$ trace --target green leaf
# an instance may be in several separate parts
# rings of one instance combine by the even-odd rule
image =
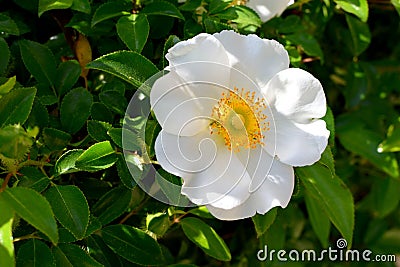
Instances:
[[[263,215],[257,214],[251,218],[254,224],[257,235],[257,237],[259,237],[265,233],[269,228],[275,220],[277,214],[277,210],[276,208],[271,210],[270,211]]]
[[[297,32],[295,33],[286,35],[285,38],[290,41],[297,45],[299,45],[303,48],[305,53],[310,56],[314,56],[319,57],[322,63],[324,62],[324,55],[322,50],[317,40],[311,35],[304,32]]]
[[[118,159],[116,163],[118,175],[120,178],[120,179],[125,186],[130,189],[132,189],[136,186],[136,182],[134,178],[132,176],[129,169],[128,168],[126,162],[125,164],[125,159],[123,154],[119,154],[117,155]],[[137,174],[139,180],[140,176],[141,178],[142,172],[139,168]]]
[[[87,68],[92,69],[96,69],[104,71],[116,76],[139,88],[149,77],[150,77],[158,72],[157,67],[150,61],[146,58],[139,54],[135,52],[129,51],[119,51],[101,57],[91,62],[87,66]],[[148,94],[150,92],[143,92]]]
[[[184,16],[180,12],[177,7],[170,3],[165,1],[156,1],[158,2],[154,2],[147,5],[142,9],[141,13],[149,15],[158,15],[174,17],[183,20],[185,20]]]
[[[162,64],[163,70],[168,64],[168,63],[165,57],[165,56],[170,48],[172,47],[180,41],[179,37],[178,37],[175,35],[170,35],[164,45],[163,51]]]
[[[3,13],[1,13],[0,16],[0,32],[3,32],[7,34],[14,35],[20,35],[20,32],[18,26],[12,18]]]
[[[351,15],[346,15],[346,20],[351,34],[352,40],[352,48],[353,54],[354,56],[358,56],[367,49],[371,41],[371,33],[369,29],[369,27],[367,23],[363,22]]]
[[[64,62],[63,62],[59,65],[55,79],[55,87],[57,91],[59,96],[63,96],[66,93],[71,90],[74,85],[75,85],[79,78],[81,73],[81,67],[77,61],[75,60],[69,60]]]
[[[396,152],[400,151],[400,122],[396,122],[395,124],[390,125],[387,131],[387,137],[384,141],[380,143],[378,147],[378,151],[379,153],[386,152]]]
[[[79,157],[75,162],[75,166],[81,170],[90,172],[105,169],[110,167],[114,164],[117,159],[116,158],[115,152],[111,145],[109,141],[105,141],[103,142],[97,143],[91,146],[83,153]]]
[[[42,136],[43,134],[44,143],[52,150],[60,150],[66,147],[68,143],[69,143],[71,139],[71,135],[67,133],[57,129],[51,128],[44,128],[43,131]]]
[[[109,191],[102,197],[98,201],[92,208],[92,212],[104,226],[120,216],[128,209],[132,196],[132,192],[123,186],[119,186]]]
[[[223,30],[233,30],[233,28],[229,25],[225,23],[223,23],[215,19],[209,18],[207,18],[203,21],[206,32],[211,34],[214,33],[219,32]]]
[[[2,55],[0,58],[0,75],[2,75],[6,70],[7,69],[10,58],[10,51],[7,42],[4,40],[5,39],[0,37],[0,54]],[[0,18],[1,20],[1,15]],[[0,91],[1,93],[1,89]]]
[[[337,177],[332,175],[331,171],[324,165],[317,163],[313,165],[305,167],[297,168],[296,173],[300,179],[305,188],[305,194],[307,194],[312,201],[318,202],[326,213],[331,221],[347,241],[350,248],[352,242],[354,226],[354,207],[352,194],[345,184]]]
[[[103,103],[96,102],[92,104],[91,111],[91,116],[93,120],[101,121],[106,122],[112,123],[113,121],[113,117],[114,117],[112,113]]]
[[[55,267],[55,263],[54,258],[49,248],[46,244],[39,240],[35,239],[30,239],[19,248],[16,262],[18,266],[22,266],[26,267],[30,266],[37,267]]]
[[[55,170],[55,175],[58,176],[64,174],[71,173],[79,171],[79,170],[75,165],[77,159],[83,154],[84,150],[80,149],[73,149],[75,150],[70,150],[65,153],[57,160],[54,168]]]
[[[109,2],[101,5],[97,8],[93,16],[91,23],[91,27],[94,27],[96,24],[109,19],[120,16],[125,15],[129,15],[128,11],[130,7],[128,2],[122,1],[112,1],[114,2]]]
[[[124,95],[117,91],[104,91],[99,94],[99,97],[102,103],[107,106],[110,110],[116,112],[117,114],[124,115],[128,104],[127,100]]]
[[[141,14],[137,15],[138,14],[134,14],[129,16],[124,16],[119,19],[116,25],[117,32],[120,38],[127,46],[131,50],[136,52],[141,53],[149,35],[150,28],[149,23],[146,16]]]
[[[59,9],[66,9],[72,6],[73,0],[39,0],[39,4],[38,13],[39,17],[45,12],[50,10]]]
[[[33,140],[20,125],[10,125],[0,129],[0,154],[8,158],[17,160],[21,160],[25,157],[33,143]]]
[[[6,202],[9,206],[13,208],[16,213],[23,219],[42,232],[55,244],[58,242],[58,234],[56,222],[50,205],[44,197],[34,190],[23,187],[15,187],[13,188],[9,188],[0,193],[0,200]]]
[[[12,76],[14,77],[10,77],[4,84],[0,85],[0,98],[4,95],[10,92],[14,87],[16,83],[16,76]]]
[[[110,138],[108,134],[107,133],[110,128],[112,128],[112,125],[106,122],[99,121],[93,120],[91,120],[87,122],[87,129],[90,136],[95,140],[99,142],[104,141],[110,140]]]
[[[391,0],[391,2],[395,8],[399,15],[400,15],[400,0]]]
[[[218,17],[227,21],[231,21],[235,23],[240,31],[245,32],[254,32],[261,26],[262,22],[261,20],[255,11],[248,7],[239,5],[237,6],[233,6],[227,9],[222,12],[217,14]]]
[[[118,256],[108,247],[100,236],[96,235],[92,235],[88,237],[87,242],[87,246],[89,250],[89,254],[96,260],[102,264],[106,267],[112,267],[117,266],[122,267]]]
[[[168,214],[159,212],[161,213],[152,214],[148,214],[146,217],[146,226],[148,230],[154,233],[158,236],[163,236],[169,228],[170,227],[170,223]]]
[[[139,229],[125,225],[113,225],[103,228],[101,231],[101,235],[106,244],[117,254],[131,262],[143,265],[163,265],[164,261],[164,256],[158,243],[152,238],[144,232]]]
[[[93,99],[91,94],[84,88],[80,87],[72,90],[67,94],[65,96],[61,104],[60,115],[61,123],[64,129],[69,133],[73,134],[79,131],[85,123],[89,116],[92,103]]]
[[[377,151],[381,137],[376,133],[370,130],[364,128],[360,126],[349,126],[345,128],[344,127],[337,129],[339,139],[343,146],[348,150],[354,153],[364,157],[372,163],[378,168],[382,170],[392,177],[397,179],[399,176],[399,168],[398,163],[396,158],[393,154],[385,153],[380,153]]]
[[[353,14],[360,18],[361,21],[366,22],[368,19],[368,15],[369,11],[368,4],[367,0],[334,0],[338,6],[342,8],[345,11]]]
[[[0,195],[0,208],[1,212],[0,221],[0,266],[15,266],[14,253],[14,249],[12,232],[12,228],[14,215],[13,211],[7,203],[3,200],[2,200]]]
[[[82,239],[85,235],[89,222],[89,207],[86,199],[83,193],[78,187],[70,185],[60,186],[55,185],[51,187],[45,192],[45,196],[51,205],[54,213],[56,217],[62,226],[69,230],[77,239]]]
[[[113,128],[108,131],[108,134],[116,144],[120,147],[130,151],[139,151],[143,148],[144,144],[144,142],[138,134],[131,131],[126,128]]]
[[[88,255],[83,249],[78,246],[74,244],[59,244],[57,247],[53,247],[52,251],[55,259],[57,266],[69,266],[90,267],[102,267],[103,265],[98,262]]]
[[[24,187],[28,187],[35,190],[39,192],[43,191],[50,183],[50,179],[36,167],[24,167],[19,170],[19,174],[23,175],[19,180],[18,186]]]
[[[185,1],[183,5],[179,6],[179,9],[183,11],[194,11],[199,7],[202,5],[202,0],[187,0],[189,1]]]
[[[215,230],[201,220],[193,217],[188,217],[181,220],[181,225],[185,235],[194,243],[204,251],[204,252],[212,257],[222,261],[231,261],[231,255],[229,249],[222,238],[215,232]]]
[[[88,14],[92,13],[91,12],[91,8],[89,0],[73,0],[73,5],[72,3],[71,9],[74,10],[78,11]]]
[[[49,48],[39,43],[27,40],[21,40],[19,43],[22,58],[24,63],[26,67],[29,71],[36,79],[39,82],[52,86],[54,85],[54,80],[56,76],[56,62],[53,54]]]
[[[27,119],[30,113],[36,93],[36,89],[32,87],[33,88],[20,88],[13,90],[9,93],[0,98],[0,128],[10,124],[23,124]]]
[[[305,202],[307,210],[311,225],[314,231],[321,243],[324,248],[328,247],[330,228],[330,223],[329,218],[326,214],[323,207],[321,205],[315,198],[311,198],[309,194],[305,194]]]

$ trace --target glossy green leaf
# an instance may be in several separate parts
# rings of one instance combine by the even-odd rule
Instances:
[[[164,257],[158,243],[151,237],[141,230],[130,226],[118,224],[106,227],[101,230],[101,235],[106,244],[117,254],[131,262],[143,265],[164,265]]]
[[[38,13],[39,17],[45,12],[50,10],[59,9],[65,9],[70,8],[74,0],[39,0],[39,4]]]
[[[13,90],[7,94],[0,98],[0,127],[11,124],[23,124],[27,119],[32,108],[33,103],[36,93],[36,89],[32,87],[33,88],[20,88]]]
[[[53,54],[49,48],[39,43],[27,40],[23,40],[19,42],[19,44],[22,58],[25,65],[31,74],[35,77],[37,81],[52,86],[54,85],[54,80],[56,76],[56,62]]]
[[[20,35],[20,32],[18,26],[12,18],[3,13],[2,12],[0,15],[0,32],[2,32],[13,35]]]
[[[144,14],[151,15],[158,15],[174,17],[180,19],[184,20],[185,18],[184,17],[178,9],[177,7],[170,3],[165,1],[158,1],[149,4],[145,6],[141,12]]]
[[[233,30],[233,27],[226,23],[223,23],[215,19],[210,18],[206,18],[203,22],[204,22],[205,31],[208,33],[212,34],[218,32],[225,30]]]
[[[0,98],[4,95],[10,92],[14,87],[16,83],[16,76],[12,76],[14,77],[11,77],[4,83],[0,85]],[[0,45],[1,47],[1,43]]]
[[[352,46],[353,54],[354,56],[358,56],[367,49],[371,41],[371,33],[369,29],[369,27],[367,23],[363,22],[351,15],[346,15],[346,20],[351,34],[352,40]]]
[[[170,48],[172,47],[180,41],[179,37],[178,37],[175,35],[170,35],[166,41],[165,40],[163,51],[163,55],[162,60],[163,68],[165,68],[168,64],[167,60],[166,60],[165,56]]]
[[[113,117],[114,117],[112,113],[103,103],[96,102],[92,104],[91,111],[91,116],[93,120],[101,121],[111,123],[113,122]]]
[[[67,133],[57,129],[51,128],[44,128],[43,131],[43,136],[44,142],[47,146],[48,147],[53,150],[60,150],[66,147],[68,143],[69,143],[71,139],[71,135]]]
[[[57,74],[55,78],[55,87],[57,91],[59,96],[63,96],[65,93],[69,92],[78,80],[80,76],[81,72],[81,67],[77,61],[75,60],[69,60],[65,62],[62,62],[59,66],[57,70]]]
[[[55,267],[55,262],[52,254],[50,248],[46,244],[41,241],[37,239],[31,239],[28,241],[19,248],[16,262],[17,266],[26,267]]]
[[[131,50],[140,53],[143,49],[149,35],[150,27],[146,16],[141,14],[137,15],[138,14],[134,14],[129,16],[124,16],[119,19],[116,25],[117,32],[120,38],[127,46]]]
[[[109,141],[105,141],[103,142],[97,143],[88,148],[85,152],[83,152],[75,162],[75,166],[81,170],[88,171],[96,171],[108,168],[114,164],[117,159],[116,158],[115,152],[111,145]]]
[[[318,201],[310,196],[309,194],[305,194],[305,202],[307,210],[311,225],[313,229],[319,240],[324,248],[327,248],[329,240],[330,226],[330,221],[324,210],[324,209]]]
[[[400,16],[400,0],[391,0],[391,2],[397,11]]]
[[[113,128],[108,131],[108,134],[112,139],[118,146],[130,151],[141,151],[145,145],[144,142],[139,134],[132,131],[126,128]]]
[[[1,212],[0,221],[0,266],[14,266],[15,262],[14,257],[14,250],[12,230],[13,221],[14,217],[14,213],[6,201],[2,200],[0,195],[0,208]]]
[[[58,234],[56,222],[54,218],[53,212],[50,205],[46,199],[41,195],[37,192],[31,189],[23,187],[15,187],[13,188],[9,188],[1,193],[0,194],[0,201],[2,200],[8,204],[20,217],[42,232],[55,244],[58,242]]]
[[[123,154],[119,154],[117,155],[118,159],[116,163],[118,175],[119,176],[121,181],[127,188],[131,189],[135,187],[136,186],[136,182],[126,164],[125,159]],[[139,168],[137,174],[137,178],[140,178],[142,174],[142,172]]]
[[[399,168],[398,163],[396,157],[392,154],[384,153],[380,153],[377,151],[378,147],[381,137],[376,133],[370,130],[366,129],[362,127],[347,127],[338,129],[338,135],[340,141],[346,149],[354,153],[362,156],[366,158],[378,168],[382,170],[392,177],[397,178],[399,177]]]
[[[23,176],[19,178],[19,181],[18,186],[24,187],[28,187],[35,190],[39,192],[42,192],[50,183],[50,179],[42,172],[38,169],[39,168],[28,166],[30,167],[24,167],[19,170],[19,173]]]
[[[332,175],[331,171],[324,165],[317,163],[313,165],[305,167],[297,168],[296,173],[300,179],[305,188],[305,193],[308,194],[309,198],[319,203],[326,213],[331,221],[347,241],[350,248],[352,243],[354,224],[354,204],[352,195],[350,191],[342,181],[337,177]]]
[[[123,186],[119,186],[109,191],[102,197],[98,201],[92,208],[92,212],[104,226],[120,216],[128,209],[132,196],[132,192]]]
[[[295,33],[286,35],[285,38],[297,45],[299,45],[303,48],[305,53],[310,56],[314,56],[319,57],[322,63],[324,62],[324,55],[322,50],[317,40],[312,35],[302,32],[297,32]]]
[[[101,57],[89,63],[87,67],[91,69],[96,69],[104,71],[114,75],[120,78],[137,87],[139,87],[150,77],[158,72],[157,67],[150,61],[146,58],[139,54],[135,52],[127,51],[118,51]]]
[[[80,149],[73,149],[75,150],[70,150],[66,152],[57,160],[54,168],[55,170],[55,175],[59,176],[58,175],[70,173],[79,171],[79,170],[75,165],[76,161],[79,157],[82,153],[83,154],[84,150]]]
[[[198,216],[202,218],[212,219],[215,218],[208,210],[206,206],[200,206],[196,208],[194,208],[188,211],[188,213]]]
[[[102,267],[103,265],[98,262],[87,254],[82,248],[77,245],[73,244],[59,244],[58,247],[53,247],[52,251],[56,262],[56,266],[65,266],[70,267],[68,266],[90,267]]]
[[[396,152],[400,151],[400,122],[396,122],[395,124],[390,125],[387,131],[387,137],[384,141],[380,143],[378,147],[378,151],[379,153],[388,152]]]
[[[83,193],[78,187],[70,185],[60,186],[55,185],[51,187],[45,192],[45,196],[51,205],[54,213],[56,217],[60,224],[70,231],[78,240],[84,237],[89,223],[89,207],[86,199]]]
[[[123,115],[124,115],[128,104],[127,100],[124,95],[117,91],[111,90],[113,91],[105,91],[100,93],[99,96],[101,102],[111,110],[118,114]]]
[[[0,154],[8,158],[12,159],[21,160],[25,157],[33,143],[33,140],[20,125],[9,125],[3,128],[0,128]]]
[[[89,0],[73,0],[73,2],[71,8],[73,10],[79,11],[85,13],[90,14],[91,10],[91,8]]]
[[[357,16],[361,21],[366,22],[368,19],[368,15],[369,11],[368,4],[367,0],[334,0],[338,6],[342,8],[345,12],[351,13]]]
[[[112,125],[106,122],[99,121],[93,120],[91,120],[87,122],[87,129],[90,136],[95,140],[99,142],[109,140],[111,139],[107,133],[108,131],[112,126]]]
[[[248,7],[240,5],[236,5],[238,6],[233,6],[218,14],[218,17],[235,23],[240,31],[243,32],[254,32],[261,26],[262,22],[261,20],[255,11]]]
[[[128,2],[121,1],[117,1],[115,2],[111,2],[105,3],[99,6],[96,10],[93,16],[91,23],[91,27],[93,27],[97,24],[103,21],[116,17],[124,15],[129,15],[128,11],[130,7]]]
[[[199,247],[207,254],[219,260],[224,261],[231,261],[231,254],[226,244],[222,238],[216,233],[214,229],[205,223],[201,220],[193,217],[188,217],[181,220],[181,225],[185,235],[194,243]]]
[[[87,89],[80,87],[72,90],[67,94],[65,96],[61,104],[60,115],[61,122],[63,129],[72,134],[73,134],[80,130],[85,123],[89,116],[91,107],[93,101],[92,96]]]
[[[0,58],[0,75],[1,75],[6,71],[10,58],[10,51],[7,42],[4,40],[5,39],[0,37],[0,54],[2,55]],[[1,20],[1,16],[0,18]],[[1,93],[1,89],[0,91]]]
[[[87,244],[89,251],[90,256],[91,256],[106,267],[122,267],[119,257],[108,247],[100,236],[96,235],[90,235],[87,240]]]
[[[251,218],[254,224],[257,235],[257,237],[259,237],[265,233],[269,228],[275,220],[277,213],[277,209],[273,209],[263,215],[257,214]]]
[[[170,226],[170,222],[168,214],[164,213],[157,213],[155,214],[148,214],[146,217],[146,226],[148,230],[154,233],[158,236],[163,236],[169,228]]]

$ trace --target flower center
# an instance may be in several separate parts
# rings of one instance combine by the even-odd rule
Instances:
[[[257,144],[264,145],[263,140],[264,136],[261,132],[269,130],[269,124],[266,120],[267,116],[262,112],[265,110],[266,106],[262,98],[255,98],[255,92],[245,91],[243,88],[239,91],[236,87],[234,90],[227,93],[223,93],[217,105],[213,108],[211,116],[215,120],[210,124],[211,134],[217,134],[223,137],[226,145],[229,150],[240,151],[240,148],[255,148]]]

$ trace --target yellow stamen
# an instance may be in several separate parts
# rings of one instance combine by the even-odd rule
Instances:
[[[263,140],[264,136],[261,132],[269,130],[269,124],[266,120],[267,116],[262,112],[267,108],[262,98],[255,98],[255,92],[246,91],[243,89],[239,90],[235,87],[234,91],[231,91],[227,94],[222,92],[222,96],[217,105],[213,108],[211,116],[214,120],[210,125],[212,134],[216,133],[224,138],[225,145],[231,150],[240,151],[240,148],[255,148],[257,144],[264,145]]]

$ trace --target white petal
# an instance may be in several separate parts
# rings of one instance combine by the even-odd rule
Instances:
[[[200,132],[199,134],[192,136],[179,136],[170,134],[163,129],[160,132],[155,141],[155,149],[157,160],[163,168],[169,172],[178,176],[186,176],[203,171],[209,167],[215,160],[217,149],[215,142],[211,139],[210,134],[206,131]]]
[[[185,136],[194,135],[207,128],[210,122],[209,119],[212,113],[213,106],[217,103],[223,91],[221,88],[202,83],[192,83],[188,84],[181,80],[179,76],[174,72],[170,72],[157,80],[154,84],[150,93],[150,102],[158,121],[165,131],[174,134]]]
[[[268,176],[259,188],[241,205],[229,210],[217,208],[210,205],[207,205],[208,210],[217,218],[223,220],[236,220],[251,217],[257,213],[264,214],[274,207],[279,206],[285,208],[288,204],[292,194],[294,186],[294,172],[291,166],[284,164],[277,160],[274,160]]]
[[[290,119],[300,123],[306,123],[316,118],[320,118],[324,116],[326,112],[326,98],[321,83],[313,76],[309,73],[303,70],[295,68],[290,68],[280,72],[272,78],[265,88],[263,88],[263,92],[272,108],[274,110]]]
[[[225,86],[229,85],[229,77],[230,69],[228,56],[222,44],[212,35],[202,33],[188,40],[180,42],[168,50],[166,57],[169,62],[168,70],[175,71],[181,78],[187,82],[199,82],[199,81]]]
[[[265,22],[276,16],[277,16],[281,15],[288,5],[289,5],[294,2],[293,1],[287,0],[250,0],[247,2],[247,6],[248,6],[256,11],[259,15],[262,21]]]
[[[325,149],[327,145],[330,132],[326,128],[326,123],[322,120],[315,120],[308,123],[297,123],[288,119],[279,113],[274,113],[274,130],[271,126],[271,130],[264,133],[266,145],[265,148],[271,155],[277,155],[282,162],[294,166],[300,166],[311,165],[320,159],[322,153]]]
[[[161,166],[169,172],[183,178],[184,182],[181,193],[185,195],[194,203],[198,205],[203,205],[210,204],[220,208],[232,208],[239,205],[245,201],[249,196],[248,188],[250,183],[250,178],[244,167],[235,155],[230,151],[221,143],[212,139],[210,133],[205,131],[197,135],[188,137],[181,137],[169,134],[162,130],[156,140],[155,148],[157,159]]]
[[[243,86],[243,77],[247,77],[261,88],[265,86],[267,83],[276,73],[289,67],[289,58],[287,52],[281,44],[274,40],[261,39],[257,36],[252,34],[246,36],[238,34],[233,31],[224,31],[213,35],[221,42],[229,56],[230,65],[239,72],[243,74],[241,75],[231,74],[230,81],[230,87],[246,88],[254,90],[258,88],[247,88],[247,81],[245,81]]]

